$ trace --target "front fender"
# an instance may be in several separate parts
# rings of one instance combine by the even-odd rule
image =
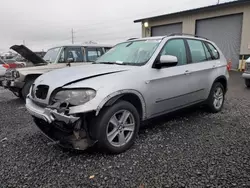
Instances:
[[[96,116],[98,115],[100,111],[110,99],[114,98],[123,94],[134,94],[140,99],[142,106],[142,120],[146,119],[146,104],[144,99],[141,93],[135,90],[127,89],[123,89],[125,90],[120,90],[112,93],[103,99],[101,103],[98,106],[96,110]]]
[[[146,119],[147,115],[146,114],[146,104],[144,99],[141,93],[135,90],[127,89],[123,89],[125,90],[120,90],[112,93],[102,99],[98,98],[96,98],[82,105],[71,107],[70,108],[69,114],[85,113],[93,111],[95,111],[95,114],[97,117],[100,111],[105,105],[111,99],[123,94],[135,94],[140,99],[142,106],[142,120]]]

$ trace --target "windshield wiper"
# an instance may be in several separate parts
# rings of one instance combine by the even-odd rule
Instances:
[[[111,64],[122,65],[126,65],[124,63],[116,62],[93,62],[93,64]]]

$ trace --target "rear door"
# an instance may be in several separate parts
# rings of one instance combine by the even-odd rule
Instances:
[[[210,87],[212,83],[217,76],[217,70],[216,66],[219,62],[218,57],[219,59],[218,53],[214,52],[214,54],[212,54],[207,42],[201,40],[191,39],[186,39],[187,48],[189,49],[191,58],[190,56],[191,61],[189,66],[190,82],[190,83],[194,83],[193,84],[189,86],[192,87],[193,92],[194,90],[193,100],[198,102],[207,99],[208,95],[210,91]]]

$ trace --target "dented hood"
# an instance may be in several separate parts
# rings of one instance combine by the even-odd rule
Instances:
[[[125,71],[135,68],[135,66],[114,65],[98,64],[87,64],[89,65],[84,65],[59,69],[48,72],[38,77],[35,82],[35,85],[43,84],[48,85],[52,88],[55,88],[64,86],[84,80],[99,76]]]
[[[26,59],[31,62],[35,65],[42,64],[49,64],[46,61],[37,55],[32,51],[30,49],[23,45],[14,45],[9,48],[15,51],[25,58]]]

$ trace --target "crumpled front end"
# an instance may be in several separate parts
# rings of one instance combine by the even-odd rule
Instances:
[[[37,103],[28,97],[26,100],[26,107],[29,112],[34,118],[34,120],[39,129],[53,142],[48,144],[57,144],[63,147],[73,149],[80,150],[84,150],[93,145],[94,145],[95,141],[90,138],[88,129],[87,124],[87,120],[82,113],[81,116],[73,115],[69,115],[67,112],[67,108],[60,106],[60,103],[54,104],[51,106],[44,107],[44,106]]]

